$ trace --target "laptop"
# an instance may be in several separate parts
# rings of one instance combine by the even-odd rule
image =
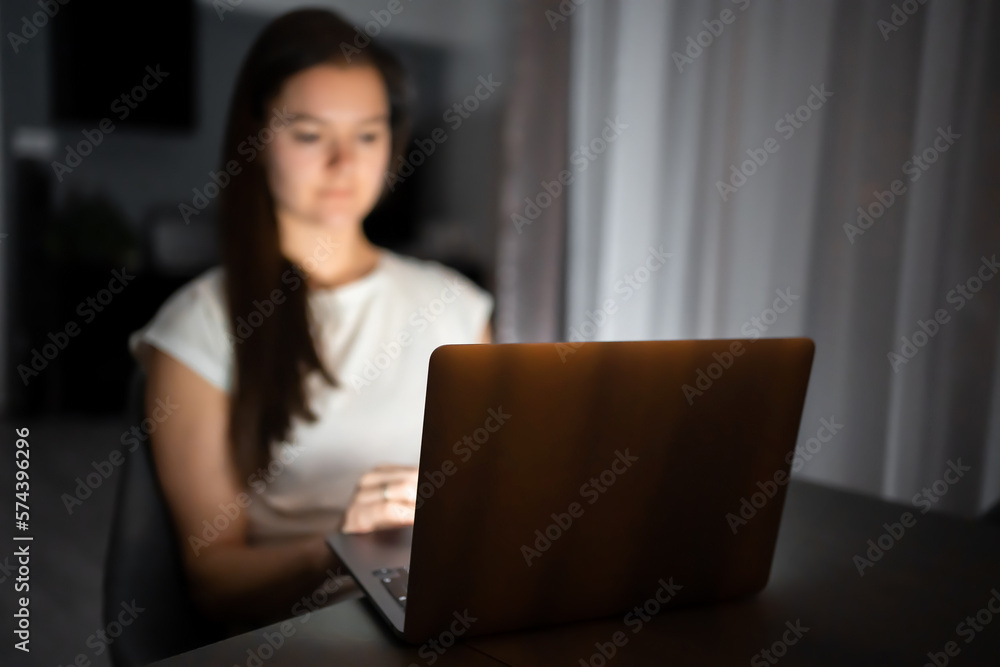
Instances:
[[[419,490],[413,526],[365,533],[328,535],[327,541],[395,634],[417,644],[451,634],[468,637],[625,614],[653,598],[672,608],[754,595],[768,581],[814,353],[814,342],[807,338],[443,345],[430,356],[419,466]]]

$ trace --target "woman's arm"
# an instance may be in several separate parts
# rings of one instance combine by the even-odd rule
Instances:
[[[154,348],[150,356],[145,404],[147,414],[152,414],[158,399],[176,402],[179,407],[151,433],[153,459],[176,527],[193,599],[207,616],[230,625],[261,625],[291,617],[293,604],[316,589],[339,562],[321,536],[297,539],[274,546],[250,546],[247,542],[247,511],[236,499],[246,488],[233,463],[228,440],[228,396],[177,360]],[[205,539],[206,521],[210,526],[220,514],[230,523],[212,540]],[[192,545],[192,536],[209,543]]]

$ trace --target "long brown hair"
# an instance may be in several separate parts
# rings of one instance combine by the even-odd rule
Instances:
[[[294,416],[313,422],[317,417],[309,405],[305,379],[314,370],[331,386],[338,384],[317,353],[302,271],[281,253],[275,209],[263,162],[249,137],[263,144],[270,136],[268,126],[281,112],[270,107],[287,78],[314,65],[326,64],[375,66],[384,78],[389,100],[393,163],[404,150],[410,130],[408,108],[413,94],[399,61],[331,11],[315,9],[292,11],[271,22],[255,40],[240,69],[230,105],[222,154],[223,170],[234,162],[240,167],[219,196],[219,219],[228,316],[234,335],[235,366],[230,401],[229,432],[234,460],[244,479],[270,461],[270,444],[286,439]]]

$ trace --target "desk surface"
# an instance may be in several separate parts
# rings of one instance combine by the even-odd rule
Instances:
[[[364,599],[352,599],[285,623],[285,639],[277,650],[259,650],[281,631],[280,623],[157,663],[161,667],[189,665],[449,665],[745,665],[925,665],[929,652],[938,653],[939,665],[1000,665],[1000,528],[952,518],[796,480],[790,483],[769,585],[757,596],[715,605],[671,608],[670,601],[647,619],[617,617],[542,630],[475,638],[437,655],[425,647],[410,647],[396,641]],[[854,557],[861,556],[886,533],[883,523],[899,524],[905,511],[915,519],[898,540],[882,537],[882,545],[892,545],[860,575]],[[259,664],[250,660],[254,653],[264,659]],[[651,581],[650,598],[658,586]]]

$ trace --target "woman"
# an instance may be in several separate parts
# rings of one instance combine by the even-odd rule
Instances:
[[[151,417],[166,399],[179,406],[158,425],[151,438],[154,459],[181,543],[193,597],[208,616],[243,628],[289,617],[352,587],[346,577],[329,578],[339,565],[323,538],[332,531],[366,531],[412,523],[428,356],[440,344],[489,342],[493,298],[460,274],[437,263],[407,258],[370,243],[361,224],[383,194],[407,140],[406,90],[399,64],[373,42],[358,48],[355,30],[332,12],[303,9],[276,19],[256,39],[239,73],[230,108],[222,164],[233,177],[218,195],[223,262],[177,290],[144,328],[132,334],[129,346],[147,371],[146,408]]]

